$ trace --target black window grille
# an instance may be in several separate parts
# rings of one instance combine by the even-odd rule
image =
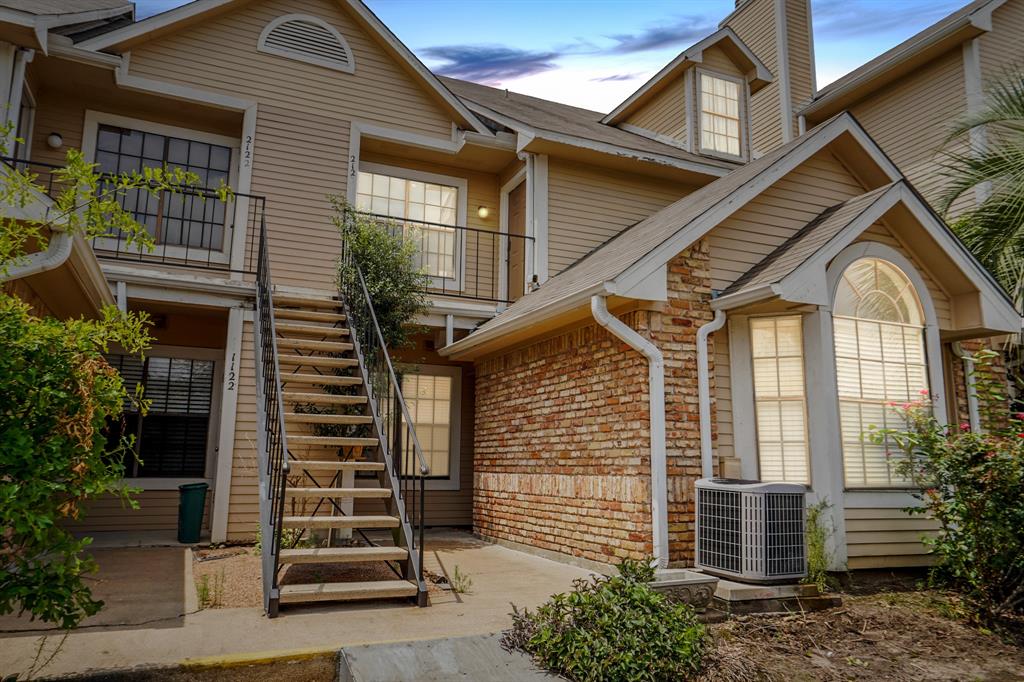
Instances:
[[[206,461],[213,391],[214,361],[180,358],[148,357],[144,362],[133,356],[111,355],[107,360],[121,373],[129,394],[140,384],[144,387],[143,397],[150,401],[149,410],[141,416],[132,404],[128,404],[121,424],[110,429],[110,438],[118,438],[131,433],[135,436],[134,452],[126,453],[124,462],[126,477],[203,477],[206,472]]]
[[[98,129],[95,159],[100,171],[106,173],[142,172],[144,168],[177,167],[197,175],[201,187],[216,189],[222,184],[228,184],[231,155],[229,147],[101,124]],[[201,193],[172,194],[164,192],[155,196],[143,190],[128,190],[120,199],[121,206],[132,214],[135,220],[144,226],[157,243],[165,245],[223,250],[227,208],[225,203]],[[111,188],[103,182],[100,192]]]

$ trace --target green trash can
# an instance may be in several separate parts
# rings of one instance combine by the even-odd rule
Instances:
[[[199,542],[205,505],[205,499],[209,485],[205,483],[193,483],[178,486],[180,494],[179,501],[178,528],[177,539],[179,543],[194,544]]]

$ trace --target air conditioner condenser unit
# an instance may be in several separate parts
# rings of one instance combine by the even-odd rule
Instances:
[[[696,566],[706,572],[723,577],[762,583],[791,582],[807,575],[807,556],[805,534],[805,485],[714,478],[698,480],[696,484]]]

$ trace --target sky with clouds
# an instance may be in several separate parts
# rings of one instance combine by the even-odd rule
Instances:
[[[734,0],[366,0],[367,4],[415,54],[436,72],[600,111],[609,111],[684,49],[717,28],[717,23],[734,8]],[[811,0],[818,84],[820,88],[953,11],[968,0]],[[139,18],[183,4],[184,0],[135,0]]]

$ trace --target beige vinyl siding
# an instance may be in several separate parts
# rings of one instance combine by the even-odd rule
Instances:
[[[712,46],[703,51],[702,58],[702,66],[707,69],[716,72],[731,75],[737,77],[744,77],[743,73],[726,53],[719,46]]]
[[[664,88],[640,109],[626,119],[626,123],[648,130],[663,136],[671,138],[685,144],[687,140],[685,76],[679,76],[664,86]]]
[[[750,128],[752,155],[756,157],[782,145],[782,136],[779,97],[777,41],[775,29],[775,0],[747,0],[746,4],[737,11],[727,24],[765,65],[776,79],[750,97]]]
[[[939,528],[936,520],[922,516],[911,516],[901,508],[854,508],[846,507],[845,514],[848,568],[857,569],[920,566],[931,565],[932,559],[921,539]]]
[[[915,71],[875,92],[868,98],[851,107],[851,111],[871,136],[924,196],[931,201],[941,188],[941,180],[936,173],[938,169],[937,158],[953,122],[967,110],[963,76],[963,58],[961,49],[957,48]]]
[[[467,180],[467,201],[466,226],[483,232],[465,232],[465,256],[466,270],[464,276],[466,294],[487,298],[496,298],[499,292],[496,277],[499,271],[498,264],[500,257],[500,238],[486,234],[499,232],[499,180],[496,174],[475,171],[422,161],[401,158],[369,152],[361,154],[361,161],[460,178]],[[481,205],[490,209],[487,219],[479,218],[478,209]]]
[[[243,328],[238,373],[238,389],[234,448],[232,461],[227,536],[229,541],[252,541],[259,526],[258,474],[256,445],[257,429],[257,392],[254,359],[254,339],[252,322],[245,322]]]
[[[980,36],[980,57],[983,81],[987,85],[1001,80],[1005,69],[1024,68],[1024,42],[1021,38],[1024,34],[1024,0],[1009,0],[994,11],[992,19],[992,30]]]
[[[861,235],[856,241],[872,241],[885,244],[898,251],[911,262],[921,275],[924,280],[935,308],[937,318],[940,329],[953,329],[953,321],[952,300],[946,291],[942,289],[923,263],[885,226],[876,224],[872,226]],[[941,362],[941,359],[929,359]],[[917,294],[922,297],[923,292]]]
[[[327,0],[276,0],[255,2],[177,33],[133,48],[130,72],[147,77],[225,93],[258,101],[251,193],[267,195],[267,216],[273,272],[276,284],[325,289],[332,287],[334,263],[339,247],[335,229],[329,220],[328,194],[346,195],[349,165],[350,120],[360,120],[449,141],[452,119],[425,90],[337,5]],[[355,74],[348,74],[256,51],[260,31],[274,18],[291,12],[314,14],[336,27],[347,39],[355,57]]]
[[[798,112],[802,105],[810,100],[813,94],[814,77],[813,70],[813,57],[811,53],[811,31],[809,5],[810,0],[785,0],[789,74],[789,86],[793,112]],[[792,121],[794,136],[798,133],[796,115]]]
[[[782,243],[828,207],[864,193],[865,189],[826,148],[817,154],[780,180],[712,230],[709,236],[711,255],[711,276],[713,289],[723,290]]]
[[[549,270],[553,276],[619,232],[693,191],[692,187],[650,177],[587,166],[563,160],[552,158],[549,163],[549,227]]]
[[[124,504],[121,499],[110,495],[104,495],[86,504],[81,520],[66,524],[66,528],[75,533],[95,533],[117,531],[175,531],[177,527],[179,494],[177,489],[171,490],[147,490],[131,495],[138,504],[138,509],[131,509]],[[209,531],[212,490],[212,486],[207,495],[202,526],[204,533]]]

